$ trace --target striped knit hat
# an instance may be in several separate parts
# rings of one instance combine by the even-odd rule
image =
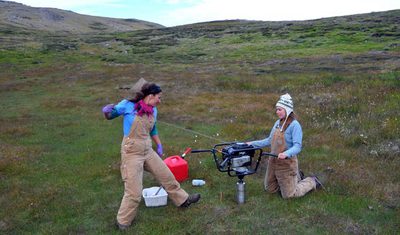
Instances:
[[[286,111],[286,115],[289,116],[291,112],[293,112],[294,107],[291,95],[287,93],[283,95],[282,95],[278,101],[276,105],[276,107],[280,107],[285,109]]]
[[[292,98],[287,92],[286,94],[282,95],[278,101],[276,105],[276,107],[280,107],[286,110],[286,116],[285,120],[280,128],[281,133],[282,132],[286,122],[291,112],[293,112],[293,107],[294,109]]]

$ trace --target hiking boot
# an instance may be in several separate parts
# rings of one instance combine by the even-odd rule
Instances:
[[[131,225],[123,225],[118,222],[115,223],[115,224],[118,230],[122,231],[126,231],[130,226]]]
[[[200,199],[201,195],[199,194],[193,194],[189,195],[188,199],[179,207],[183,207],[186,208],[188,207],[193,203],[197,203]]]
[[[304,179],[305,177],[304,173],[302,172],[304,171],[299,170],[298,174],[299,174],[300,181]]]
[[[320,179],[315,175],[314,176],[310,176],[315,180],[316,185],[316,189],[321,189],[322,188],[323,190],[324,187]]]

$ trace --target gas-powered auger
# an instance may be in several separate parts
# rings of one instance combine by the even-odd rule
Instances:
[[[257,148],[247,144],[243,143],[229,142],[231,143],[223,143],[214,145],[213,149],[197,150],[191,150],[192,153],[210,152],[213,154],[214,160],[218,170],[222,172],[227,172],[230,177],[238,176],[237,189],[237,202],[242,205],[245,201],[245,187],[244,176],[254,174],[257,170],[262,156],[271,156],[276,157],[278,156],[273,154],[264,152],[261,148]],[[253,159],[256,154],[257,158],[255,164],[253,163]]]

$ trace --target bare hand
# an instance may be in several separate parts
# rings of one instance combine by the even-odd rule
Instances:
[[[279,153],[278,158],[279,159],[286,159],[287,157],[288,156],[284,153]]]

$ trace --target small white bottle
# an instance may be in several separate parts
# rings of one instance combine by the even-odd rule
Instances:
[[[200,179],[193,179],[192,181],[192,185],[195,186],[201,186],[205,185],[205,181]]]

